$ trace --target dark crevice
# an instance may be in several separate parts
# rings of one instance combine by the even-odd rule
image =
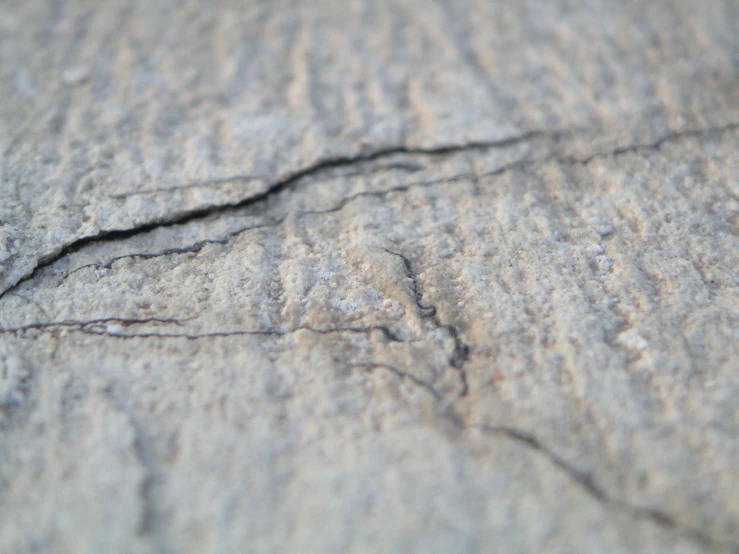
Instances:
[[[704,545],[714,548],[718,547],[731,549],[735,553],[739,553],[739,545],[716,539],[701,531],[683,526],[670,515],[656,508],[637,506],[631,504],[621,499],[612,497],[601,487],[596,483],[591,475],[573,467],[561,457],[545,446],[533,434],[511,427],[474,424],[465,426],[466,429],[477,429],[489,434],[497,434],[513,440],[544,455],[552,464],[567,474],[570,479],[579,485],[591,496],[601,503],[613,509],[631,516],[637,519],[646,519],[661,527],[671,529]]]
[[[196,189],[206,189],[236,183],[257,182],[264,183],[268,180],[264,177],[245,175],[235,176],[209,180],[201,182],[197,182],[169,187],[142,190],[108,196],[109,198],[119,200],[138,196],[153,195],[165,193],[175,193],[187,190]],[[342,177],[348,177],[388,171],[401,171],[407,173],[413,173],[425,169],[421,165],[408,162],[395,162],[346,172],[341,174]]]
[[[136,253],[123,255],[114,257],[105,262],[86,264],[75,268],[65,275],[65,279],[71,275],[86,268],[107,269],[111,269],[115,262],[125,259],[152,259],[165,256],[199,252],[207,246],[212,244],[225,245],[233,238],[248,231],[261,228],[279,226],[285,219],[284,217],[270,222],[246,227],[227,234],[219,239],[206,239],[198,241],[187,247],[173,248],[169,248],[155,252],[149,253]]]
[[[443,329],[449,334],[453,341],[454,347],[451,355],[448,361],[449,365],[457,371],[462,386],[462,390],[459,396],[467,396],[469,389],[467,376],[463,366],[469,357],[470,350],[469,345],[462,341],[458,330],[454,325],[442,323],[439,318],[436,306],[432,305],[426,306],[422,304],[423,295],[419,288],[415,275],[411,261],[404,255],[387,249],[383,249],[388,253],[401,259],[403,263],[405,273],[412,283],[410,290],[413,300],[420,312],[420,316],[430,322],[437,328]]]
[[[637,520],[647,520],[663,528],[669,529],[701,544],[706,547],[728,549],[735,553],[739,554],[739,546],[727,541],[716,539],[701,531],[683,526],[672,516],[660,509],[633,505],[621,499],[610,496],[594,479],[591,474],[578,470],[553,451],[547,447],[535,436],[529,432],[509,426],[497,426],[481,424],[464,424],[462,419],[450,403],[430,384],[406,371],[387,364],[371,362],[347,364],[351,367],[360,367],[371,371],[375,369],[385,369],[402,379],[406,379],[430,393],[435,400],[439,409],[438,415],[448,421],[457,432],[475,429],[489,435],[498,435],[522,445],[528,449],[538,452],[593,498],[610,509],[616,510]]]
[[[56,322],[42,322],[29,324],[13,328],[0,328],[0,334],[21,334],[28,331],[45,331],[49,329],[62,328],[79,328],[98,325],[103,325],[107,323],[114,323],[125,327],[135,325],[149,324],[172,325],[183,326],[182,320],[166,318],[155,318],[137,319],[112,317],[110,318],[102,318],[84,321],[80,321],[68,320]]]
[[[236,175],[236,176],[214,179],[205,181],[154,189],[148,189],[113,195],[110,195],[109,198],[119,200],[137,196],[161,194],[162,193],[174,193],[190,189],[209,188],[215,187],[232,183],[241,183],[258,181],[263,182],[263,178],[247,175]]]
[[[122,339],[139,338],[181,338],[194,340],[211,337],[248,336],[273,336],[280,337],[289,335],[302,330],[319,334],[330,334],[345,333],[368,334],[374,331],[381,332],[390,342],[406,342],[387,326],[381,325],[358,327],[315,328],[308,326],[299,326],[286,331],[268,330],[244,330],[218,331],[202,333],[159,333],[155,332],[135,333],[112,332],[107,329],[106,324],[117,324],[124,328],[139,325],[151,324],[160,325],[174,324],[179,326],[183,325],[182,320],[153,318],[143,319],[102,318],[86,321],[75,321],[69,320],[57,322],[37,323],[11,328],[0,328],[0,334],[9,334],[20,335],[32,331],[46,332],[58,329],[66,329],[93,335],[99,335]]]
[[[229,233],[218,239],[206,239],[198,241],[187,247],[175,248],[169,248],[149,253],[133,253],[114,257],[104,262],[89,263],[75,268],[62,277],[62,281],[71,275],[86,268],[111,269],[115,262],[125,259],[152,259],[165,256],[199,252],[210,244],[226,245],[235,237],[252,230],[279,226],[286,220],[285,216],[263,223],[245,227]],[[476,179],[476,175],[469,173],[464,173],[436,180],[416,182],[376,191],[367,191],[354,194],[339,201],[335,206],[322,210],[311,210],[299,212],[303,215],[322,215],[339,212],[351,202],[364,198],[382,198],[391,194],[405,192],[413,188],[426,187],[468,179]],[[524,162],[514,162],[485,174],[485,176],[500,174],[515,167],[521,166]],[[33,278],[32,275],[7,290],[7,294],[21,284]]]
[[[133,253],[114,257],[104,262],[89,263],[75,268],[67,273],[62,280],[79,271],[86,268],[111,269],[115,262],[125,259],[152,259],[164,256],[198,252],[210,244],[226,245],[234,238],[246,232],[263,228],[276,227],[282,224],[286,220],[285,216],[263,223],[245,227],[229,233],[218,239],[206,239],[196,242],[189,246],[178,248],[169,248],[149,253]],[[394,193],[401,193],[417,187],[426,187],[468,179],[474,179],[476,175],[465,173],[430,181],[421,181],[377,191],[368,191],[357,193],[342,199],[335,206],[322,210],[309,210],[300,212],[301,215],[321,215],[338,212],[352,202],[362,198],[381,198]],[[502,173],[515,165],[520,165],[522,162],[514,162],[485,175]],[[15,286],[10,288],[8,292],[14,289],[22,283],[33,278],[33,275],[21,281]]]
[[[363,176],[374,173],[393,171],[401,171],[405,173],[415,173],[426,168],[419,164],[407,162],[397,162],[385,164],[375,166],[366,170],[360,170],[350,171],[341,175],[342,177]]]
[[[506,147],[545,137],[555,139],[563,136],[565,132],[551,132],[533,131],[518,136],[491,142],[477,142],[434,148],[418,148],[392,147],[353,157],[341,157],[325,160],[282,179],[263,192],[236,202],[201,208],[173,214],[130,229],[105,231],[79,239],[51,254],[41,257],[35,267],[25,276],[0,294],[0,298],[24,282],[34,278],[41,270],[92,243],[122,240],[157,229],[179,225],[206,218],[210,216],[239,210],[262,202],[304,178],[332,169],[343,168],[400,154],[433,156],[453,154],[460,152]],[[414,187],[428,186],[465,179],[478,180],[483,177],[491,177],[510,171],[552,161],[573,165],[586,165],[595,159],[610,157],[641,151],[657,150],[666,143],[688,137],[709,137],[739,129],[739,121],[714,128],[685,130],[668,134],[651,143],[626,146],[605,152],[592,154],[584,158],[552,156],[525,159],[505,164],[494,170],[478,175],[471,173],[460,174],[435,180],[418,182],[382,190],[358,193],[342,200],[335,206],[326,210],[306,211],[305,214],[323,214],[339,211],[352,201],[365,197],[382,197],[395,192],[404,192]],[[245,228],[234,232],[221,239],[212,239],[197,242],[189,247],[168,249],[157,253],[126,255],[107,263],[103,267],[116,260],[131,257],[146,259],[165,255],[198,251],[208,244],[226,244],[229,239],[251,229],[279,225],[285,217],[269,223]],[[250,176],[230,177],[226,181],[254,178]]]
[[[605,152],[594,153],[584,158],[567,157],[560,160],[564,162],[582,165],[586,165],[594,159],[608,157],[617,157],[629,153],[634,153],[642,151],[658,150],[666,143],[687,138],[706,138],[719,135],[739,129],[739,122],[734,122],[721,126],[704,129],[691,129],[670,133],[650,143],[638,144],[621,147]]]
[[[358,363],[350,363],[348,367],[358,367],[363,368],[370,372],[376,369],[383,369],[389,371],[402,379],[407,379],[411,381],[415,384],[421,387],[431,394],[437,402],[443,401],[441,394],[430,384],[408,372],[391,365],[373,362],[362,362]]]
[[[40,257],[35,267],[24,277],[15,283],[13,287],[34,277],[40,270],[53,264],[68,255],[78,251],[92,242],[113,241],[125,239],[160,228],[175,226],[203,219],[215,215],[242,209],[262,202],[301,180],[332,169],[350,167],[359,163],[377,160],[398,154],[432,156],[447,155],[465,151],[482,150],[507,147],[526,142],[538,137],[559,135],[553,132],[532,131],[514,137],[493,141],[470,142],[460,145],[451,145],[427,148],[411,148],[403,146],[395,146],[379,149],[369,153],[325,159],[277,181],[262,192],[238,201],[178,212],[154,219],[146,223],[127,229],[102,231],[96,234],[80,238],[50,254]],[[1,299],[10,288],[0,294]]]

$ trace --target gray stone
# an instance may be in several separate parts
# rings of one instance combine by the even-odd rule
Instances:
[[[0,8],[0,304],[0,552],[739,552],[739,157],[739,90],[736,85],[735,2],[568,3],[398,2],[84,2],[10,2]]]

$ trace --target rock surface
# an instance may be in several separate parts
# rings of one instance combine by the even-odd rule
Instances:
[[[739,97],[735,2],[379,2],[31,2],[0,5],[0,517],[0,552],[680,552],[739,552]]]

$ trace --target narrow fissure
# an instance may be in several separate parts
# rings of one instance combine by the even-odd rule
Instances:
[[[277,182],[261,193],[236,202],[200,208],[170,215],[129,229],[103,231],[74,241],[54,252],[42,257],[31,271],[0,293],[0,298],[21,284],[32,279],[42,270],[52,265],[66,256],[80,250],[91,243],[123,240],[161,228],[185,224],[215,215],[240,210],[263,202],[301,180],[331,169],[346,167],[399,154],[431,156],[441,156],[461,152],[506,147],[545,137],[554,139],[565,135],[565,132],[554,132],[532,131],[515,137],[489,142],[477,142],[428,148],[389,147],[363,155],[332,158],[300,170]],[[355,194],[341,201],[334,207],[327,210],[305,213],[328,213],[342,209],[346,204],[361,197],[382,196],[395,192],[403,192],[413,187],[422,186],[457,180],[466,176],[473,178],[498,175],[508,171],[534,164],[552,161],[576,165],[586,165],[594,159],[621,155],[644,150],[656,150],[667,142],[688,137],[707,137],[739,129],[739,121],[721,126],[705,129],[692,129],[668,134],[651,143],[625,146],[606,152],[595,153],[583,158],[550,156],[513,162],[481,175],[462,174],[433,181],[414,183],[380,191],[371,191]],[[224,244],[234,236],[255,227],[279,225],[282,219],[275,222],[246,228],[232,233],[221,239],[208,239],[182,249],[175,248],[152,254],[140,254],[124,256],[118,259],[129,257],[151,258],[163,255],[198,251],[210,243]],[[240,177],[231,177],[229,181],[238,180]]]
[[[461,396],[467,396],[469,389],[467,376],[463,366],[469,357],[470,347],[462,340],[456,327],[450,324],[445,324],[441,322],[438,316],[436,305],[425,306],[421,303],[423,295],[419,288],[410,260],[402,254],[385,249],[387,253],[397,257],[402,260],[405,272],[412,284],[411,291],[414,302],[418,308],[422,318],[432,322],[435,327],[443,329],[449,334],[453,341],[454,347],[448,362],[458,373],[462,387]]]

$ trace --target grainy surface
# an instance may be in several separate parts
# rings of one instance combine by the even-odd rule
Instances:
[[[739,99],[736,35],[736,2],[408,2],[7,2],[0,4],[0,550],[6,552],[655,552],[739,552]]]

